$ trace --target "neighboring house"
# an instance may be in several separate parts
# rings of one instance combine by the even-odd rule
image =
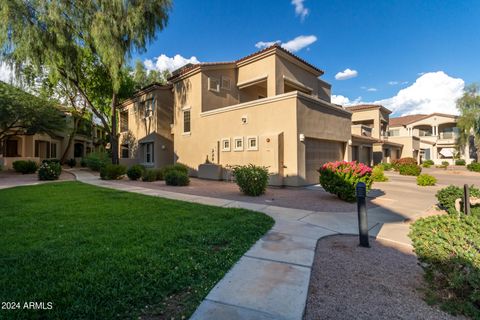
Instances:
[[[390,110],[380,105],[368,104],[359,105],[346,107],[346,109],[352,112],[352,124],[351,159],[368,164],[377,164],[381,162],[390,162],[401,157],[402,154],[403,144],[388,139],[387,134],[388,131]]]
[[[0,164],[6,169],[11,169],[13,161],[22,160],[32,160],[38,163],[45,159],[60,159],[65,151],[68,144],[70,130],[73,126],[73,118],[67,113],[65,113],[65,120],[67,123],[67,129],[63,132],[58,132],[54,134],[39,133],[31,135],[26,134],[9,137],[0,148]],[[67,154],[66,159],[76,158],[78,164],[89,152],[103,150],[103,143],[98,143],[98,140],[91,140],[97,133],[105,137],[103,129],[98,128],[92,125],[90,121],[82,120],[79,125],[71,146]]]
[[[454,164],[454,157],[458,156],[470,163],[474,157],[474,152],[470,152],[473,148],[469,145],[458,151],[457,142],[460,130],[456,126],[458,116],[439,113],[433,113],[431,114],[419,114],[400,117],[390,119],[388,135],[388,140],[404,144],[404,150],[401,157],[413,157],[419,160],[433,160],[437,165],[444,161]]]
[[[224,169],[224,178],[228,178],[229,166],[251,164],[267,166],[271,174],[270,184],[297,186],[318,183],[318,169],[324,162],[349,159],[349,142],[351,138],[351,112],[330,102],[330,85],[319,78],[324,72],[277,45],[272,46],[233,62],[203,63],[186,66],[174,72],[169,79],[171,86],[154,85],[143,89],[121,105],[120,119],[122,148],[121,153],[123,164],[141,163],[156,167],[177,161],[188,166],[192,176],[198,175],[199,166],[207,162],[219,165]]]

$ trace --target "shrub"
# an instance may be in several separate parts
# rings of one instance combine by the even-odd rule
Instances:
[[[417,165],[417,160],[411,157],[404,157],[406,158],[402,158],[395,160],[392,161],[393,168],[398,171],[401,165]]]
[[[85,158],[82,158],[80,162],[80,166],[83,167],[87,167],[87,162]]]
[[[405,165],[400,165],[398,168],[399,172],[401,175],[416,176],[420,175],[422,169],[419,165],[413,164],[403,164]]]
[[[466,163],[467,162],[463,159],[459,159],[455,160],[455,165],[462,166],[464,166]]]
[[[38,168],[38,167],[37,163],[31,160],[17,160],[12,163],[12,165],[15,171],[24,174],[32,174],[36,172]]]
[[[162,174],[166,174],[168,171],[173,170],[179,171],[185,173],[188,177],[189,170],[187,166],[180,163],[175,163],[177,164],[167,166],[162,169]],[[164,179],[160,179],[158,180],[162,180]]]
[[[110,159],[108,154],[104,152],[94,152],[89,154],[88,154],[85,159],[87,167],[94,171],[99,171],[109,163],[110,163]]]
[[[142,165],[132,165],[127,171],[127,175],[130,180],[137,180],[141,178],[143,173],[145,169]]]
[[[169,170],[165,173],[164,177],[166,185],[177,186],[185,186],[189,185],[190,181],[189,177],[185,171],[175,170]]]
[[[45,162],[45,160],[40,166],[38,170],[38,179],[41,180],[58,180],[59,177],[62,171],[62,168],[59,162],[53,161],[49,161]]]
[[[476,162],[472,162],[471,164],[467,165],[467,168],[469,171],[480,172],[480,163]]]
[[[435,177],[427,174],[419,174],[421,175],[417,176],[417,185],[422,186],[433,186],[436,184],[437,180]]]
[[[378,165],[372,168],[372,180],[375,182],[384,182],[388,181],[388,176],[387,178],[384,174],[384,168],[382,165]]]
[[[237,184],[242,192],[247,195],[252,196],[258,196],[264,194],[266,190],[268,183],[269,175],[267,167],[260,166],[256,166],[252,164],[241,166],[235,166],[232,168],[232,172]]]
[[[434,165],[434,161],[429,159],[430,160],[426,160],[422,162],[422,164],[426,164],[432,166],[430,165]]]
[[[444,166],[448,167],[449,166],[449,162],[447,161],[443,161],[442,160],[441,165]]]
[[[410,234],[416,254],[425,272],[425,278],[428,285],[428,295],[431,302],[439,303],[443,309],[454,314],[460,313],[469,316],[474,319],[480,319],[480,298],[478,292],[480,284],[480,218],[475,215],[438,215],[417,220],[412,226]]]
[[[372,169],[365,164],[354,162],[338,161],[336,162],[330,162],[325,164],[319,169],[320,175],[320,183],[327,192],[337,195],[340,199],[352,202],[356,200],[355,188],[358,182],[364,182],[367,187],[367,192],[370,190],[372,182]]]
[[[153,169],[147,169],[146,171],[145,169],[142,175],[142,181],[147,182],[152,182],[157,180],[157,170]]]
[[[432,166],[428,163],[422,163],[421,167],[422,166],[424,168],[429,168]]]
[[[443,165],[437,165],[436,168],[438,168],[446,170],[448,167],[448,165],[447,165],[441,164]]]
[[[383,162],[379,164],[382,168],[383,166],[384,171],[388,171],[392,169],[393,168],[393,164],[389,163]]]
[[[56,163],[61,164],[59,159],[55,159],[54,158],[50,159],[46,159],[42,160],[42,163]]]
[[[126,167],[122,165],[110,164],[108,164],[103,167],[102,167],[100,171],[100,175],[101,179],[106,180],[116,180],[121,178],[126,172]]]
[[[444,188],[440,190],[436,193],[436,197],[441,207],[445,209],[450,213],[457,213],[455,210],[455,200],[463,197],[463,188],[458,187],[453,185],[449,185],[449,186]],[[480,197],[480,189],[476,188],[472,185],[469,189],[470,197]]]
[[[75,167],[76,165],[76,160],[73,158],[72,158],[67,161],[67,165],[71,168]]]

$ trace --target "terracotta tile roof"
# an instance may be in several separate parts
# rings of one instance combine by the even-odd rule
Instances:
[[[325,72],[299,57],[298,56],[283,48],[279,44],[275,44],[258,51],[246,56],[234,61],[224,62],[210,62],[194,64],[187,65],[181,68],[174,71],[175,74],[168,78],[169,81],[174,79],[179,76],[198,67],[203,66],[225,65],[228,64],[239,63],[246,60],[269,51],[276,49],[280,50],[288,54],[304,64],[312,68],[322,74]]]
[[[347,106],[345,108],[350,111],[359,111],[375,109],[382,109],[388,113],[390,114],[392,111],[388,109],[381,105],[373,104],[359,104],[361,105]]]
[[[433,113],[431,114],[419,114],[403,116],[402,117],[390,118],[389,122],[389,126],[404,126],[436,115],[438,116],[449,117],[456,119],[458,116],[450,114],[440,113]]]

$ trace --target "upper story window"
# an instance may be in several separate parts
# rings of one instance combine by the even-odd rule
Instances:
[[[124,112],[120,112],[120,132],[123,132],[128,131],[128,111],[122,111]]]
[[[209,77],[208,80],[208,90],[216,92],[219,92],[220,90],[220,83],[219,79],[213,77]]]
[[[400,134],[400,130],[396,129],[398,130],[389,130],[388,132],[388,136],[399,136]]]
[[[189,109],[185,109],[187,110],[183,110],[183,132],[186,133],[190,133],[191,129],[191,110]]]
[[[231,88],[231,81],[229,77],[223,76],[222,75],[221,82],[221,88],[225,90],[230,90]]]
[[[152,97],[151,99],[147,99],[144,103],[145,111],[145,117],[147,117],[153,115],[154,109],[154,100]]]

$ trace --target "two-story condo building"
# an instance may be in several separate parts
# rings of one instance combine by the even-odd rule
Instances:
[[[207,161],[227,168],[234,165],[253,164],[267,166],[272,174],[270,184],[295,186],[318,183],[318,168],[327,161],[348,159],[351,134],[351,112],[330,102],[330,85],[319,78],[324,72],[277,45],[265,49],[235,61],[228,62],[188,65],[175,72],[169,80],[171,86],[153,86],[144,90],[122,104],[120,124],[127,119],[128,123],[123,129],[121,140],[123,145],[122,158],[133,158],[148,166],[156,166],[173,161],[182,163],[190,167],[192,176],[197,174],[199,166]],[[127,135],[139,145],[136,154],[132,153],[132,144],[128,142]],[[132,160],[121,160],[126,163]]]

